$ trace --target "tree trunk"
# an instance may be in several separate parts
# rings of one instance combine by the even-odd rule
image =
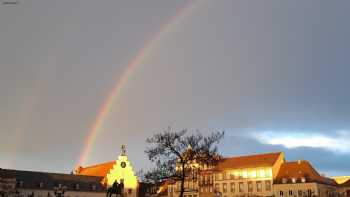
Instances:
[[[181,183],[180,196],[178,197],[183,197],[184,193],[184,189],[185,175],[185,163],[182,163],[182,168]]]

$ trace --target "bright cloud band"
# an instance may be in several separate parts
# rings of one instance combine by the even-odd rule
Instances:
[[[283,132],[271,131],[255,132],[253,136],[260,142],[265,144],[276,145],[281,145],[285,147],[290,149],[303,147],[318,148],[339,153],[350,153],[350,131],[340,131],[332,132],[332,135],[327,135],[322,133],[312,132],[303,132],[299,131],[295,132],[291,131],[288,132],[284,131]]]

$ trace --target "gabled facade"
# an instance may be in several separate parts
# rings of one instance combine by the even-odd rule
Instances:
[[[126,152],[125,145],[122,145],[121,150],[121,154],[119,155],[117,160],[91,166],[83,167],[80,166],[73,172],[77,175],[97,176],[102,178],[102,182],[105,186],[110,187],[116,180],[119,184],[122,181],[124,184],[124,195],[127,197],[136,197],[138,192],[138,181],[131,164],[127,157]]]
[[[277,176],[274,181],[274,193],[276,197],[291,197],[289,196],[298,197],[310,197],[314,196],[325,197],[337,197],[337,184],[334,180],[320,175],[313,167],[308,161],[299,160],[292,162],[287,162],[282,165]]]

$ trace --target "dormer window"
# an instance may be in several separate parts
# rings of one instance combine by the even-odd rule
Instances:
[[[285,184],[287,183],[287,178],[282,178],[282,183]]]
[[[94,192],[96,189],[96,185],[92,185],[91,188]]]
[[[44,183],[42,182],[40,182],[39,185],[40,188],[43,188],[44,187]]]
[[[296,183],[296,178],[292,178],[291,181],[292,179],[292,183]]]
[[[301,180],[302,183],[305,183],[306,181],[305,177],[302,177]]]

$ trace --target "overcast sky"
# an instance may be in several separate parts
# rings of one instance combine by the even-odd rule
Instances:
[[[153,41],[146,57],[136,65],[100,127],[89,158],[86,164],[93,164],[116,159],[120,152],[120,144],[126,144],[129,157],[136,170],[151,166],[144,155],[145,138],[170,126],[176,129],[200,130],[205,133],[211,130],[226,130],[226,135],[220,146],[220,152],[226,156],[230,156],[277,151],[284,151],[288,160],[307,159],[322,173],[329,175],[350,175],[350,54],[350,11],[350,1],[343,0],[331,1],[292,1],[268,0],[264,1],[206,0],[190,2],[186,0],[171,1],[157,0],[140,1],[134,0],[123,1],[77,0],[73,1],[37,0],[19,0],[17,4],[7,4],[1,0],[0,17],[0,168],[9,168],[61,172],[70,172],[78,161],[86,139],[99,110],[125,69],[152,36],[157,34],[170,21],[162,35]],[[192,8],[174,18],[180,10],[188,7]]]

